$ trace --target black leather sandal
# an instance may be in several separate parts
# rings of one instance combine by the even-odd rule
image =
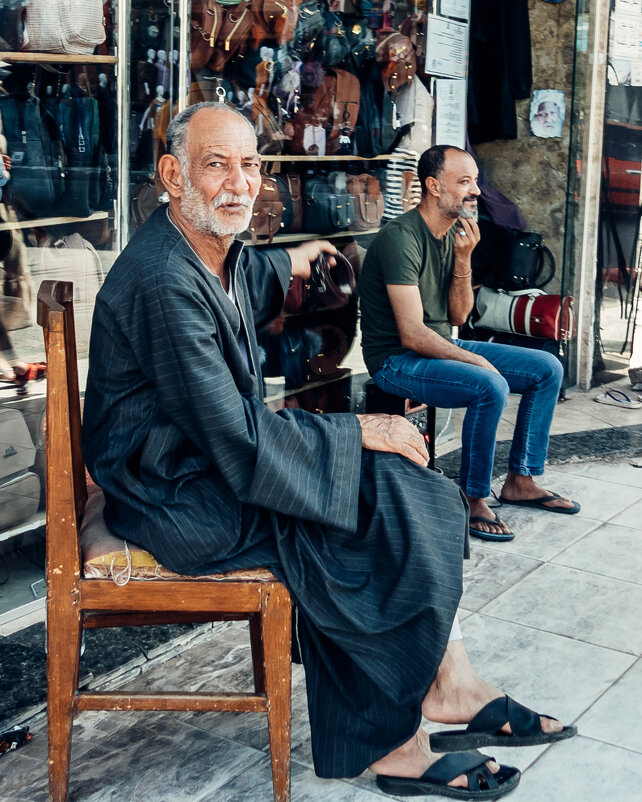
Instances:
[[[419,778],[398,777],[387,775],[377,775],[376,780],[378,787],[386,793],[397,796],[412,796],[437,795],[459,800],[495,800],[510,792],[519,784],[521,773],[517,768],[510,766],[501,766],[498,772],[494,774],[484,763],[495,759],[476,751],[468,751],[446,755],[438,760]],[[468,788],[447,786],[450,781],[463,774],[467,776]]]
[[[490,702],[473,718],[465,730],[454,730],[437,732],[430,735],[430,745],[432,750],[438,752],[449,752],[473,749],[489,746],[525,746],[551,743],[572,737],[577,734],[577,727],[568,725],[560,731],[547,733],[542,730],[539,714],[518,703],[508,696],[504,696]],[[511,733],[502,732],[501,728],[507,723],[511,725]],[[551,719],[551,715],[543,717]]]

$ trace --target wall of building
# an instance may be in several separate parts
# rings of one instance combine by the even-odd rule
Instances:
[[[569,0],[556,4],[545,3],[540,0],[529,0],[533,64],[533,89],[556,89],[564,92],[566,104],[566,117],[561,139],[543,139],[531,135],[529,121],[530,99],[517,100],[518,136],[516,140],[498,141],[477,145],[475,149],[490,179],[502,192],[519,205],[526,218],[529,230],[540,232],[555,256],[557,267],[556,279],[546,288],[551,292],[559,288],[564,242],[564,231],[573,68],[576,0]]]

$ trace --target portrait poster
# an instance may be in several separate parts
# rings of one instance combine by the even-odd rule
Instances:
[[[435,145],[453,145],[465,149],[466,141],[466,81],[461,79],[436,79],[435,84]]]
[[[541,138],[556,138],[561,137],[565,119],[566,107],[563,91],[558,90],[544,89],[534,91],[530,107],[530,125],[532,134]]]
[[[463,23],[432,14],[428,14],[427,20],[425,72],[430,75],[441,76],[451,78],[466,78],[468,53],[468,25]]]

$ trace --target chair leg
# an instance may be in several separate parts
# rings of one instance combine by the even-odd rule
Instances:
[[[253,669],[254,683],[256,693],[265,693],[264,659],[263,644],[261,622],[261,613],[251,613],[249,616],[249,622]]]
[[[73,697],[78,685],[81,632],[81,622],[79,614],[74,610],[66,611],[50,600],[47,609],[47,665],[48,699],[47,706],[48,724],[49,786],[49,802],[66,802],[68,793],[73,715]]]
[[[272,583],[264,589],[261,614],[262,618],[265,681],[274,796],[275,802],[289,802],[290,796],[291,668],[291,633],[292,625],[291,600],[287,590],[281,583]]]

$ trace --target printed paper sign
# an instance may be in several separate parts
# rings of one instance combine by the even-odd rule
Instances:
[[[640,56],[640,17],[627,14],[613,14],[611,22],[610,41],[610,52],[612,57],[627,58],[635,60]]]
[[[427,24],[425,70],[427,74],[455,78],[466,78],[468,55],[468,24],[454,21],[437,15],[429,14]]]
[[[465,148],[466,136],[466,81],[461,79],[437,79],[435,83],[436,128],[435,133],[435,145],[454,145],[461,148]]]
[[[452,17],[469,21],[470,16],[470,0],[441,0],[440,7],[440,14],[443,16]]]

